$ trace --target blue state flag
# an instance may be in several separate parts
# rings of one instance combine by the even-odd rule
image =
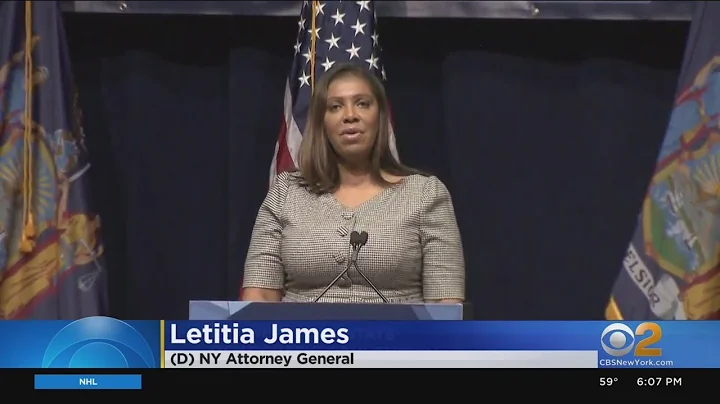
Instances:
[[[622,268],[613,288],[605,316],[610,320],[720,320],[720,24],[720,2],[697,2],[685,53],[677,94],[664,140],[660,150],[655,170],[642,206],[637,227],[623,261]]]
[[[0,319],[68,319],[107,314],[106,273],[102,260],[103,248],[100,236],[100,217],[89,208],[88,171],[90,167],[81,124],[82,117],[72,77],[61,12],[57,1],[6,1],[0,3]]]

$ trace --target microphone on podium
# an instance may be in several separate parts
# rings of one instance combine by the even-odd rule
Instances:
[[[367,276],[362,272],[358,266],[357,261],[357,257],[360,248],[358,247],[353,254],[352,264],[356,270],[375,292],[383,301],[384,303],[388,303],[388,300],[379,290]],[[368,238],[368,233],[364,231],[360,233],[354,232],[352,233],[358,234],[357,239],[360,247],[366,245]],[[351,233],[351,244],[353,239]]]
[[[313,302],[316,303],[338,282],[340,278],[348,272],[351,266],[353,266],[361,276],[370,286],[375,292],[382,299],[384,303],[388,303],[389,301],[360,269],[357,264],[357,260],[360,249],[368,242],[368,233],[364,231],[360,232],[354,231],[350,235],[350,244],[352,248],[352,255],[345,269],[333,279],[333,280],[320,294]]]

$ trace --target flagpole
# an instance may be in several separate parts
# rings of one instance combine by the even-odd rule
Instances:
[[[310,72],[311,92],[314,92],[315,72],[316,46],[316,42],[317,28],[316,19],[318,12],[318,1],[311,1],[311,18],[310,48],[309,52],[310,56]]]

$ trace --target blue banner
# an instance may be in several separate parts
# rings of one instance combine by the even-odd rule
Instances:
[[[0,321],[0,368],[157,368],[165,356],[180,352],[194,353],[212,351],[230,352],[293,351],[361,352],[371,351],[510,351],[539,352],[546,356],[567,351],[597,354],[597,366],[601,368],[720,368],[720,322],[472,322],[468,321],[332,322],[239,322],[217,321],[123,321],[106,317],[90,317],[75,321]]]
[[[591,351],[598,352],[598,367],[629,367],[636,366],[659,367],[710,368],[720,367],[720,322],[661,322],[653,323],[633,322],[617,323],[603,322],[512,322],[429,321],[369,322],[275,322],[169,321],[164,324],[164,351],[296,351],[307,350],[350,351],[373,350],[404,351],[475,351]]]

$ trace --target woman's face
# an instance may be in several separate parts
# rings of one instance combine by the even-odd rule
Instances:
[[[340,76],[332,81],[328,89],[327,107],[324,119],[324,129],[334,150],[344,161],[356,161],[368,158],[378,133],[378,118],[379,112],[377,102],[368,84],[362,79],[352,75]]]

